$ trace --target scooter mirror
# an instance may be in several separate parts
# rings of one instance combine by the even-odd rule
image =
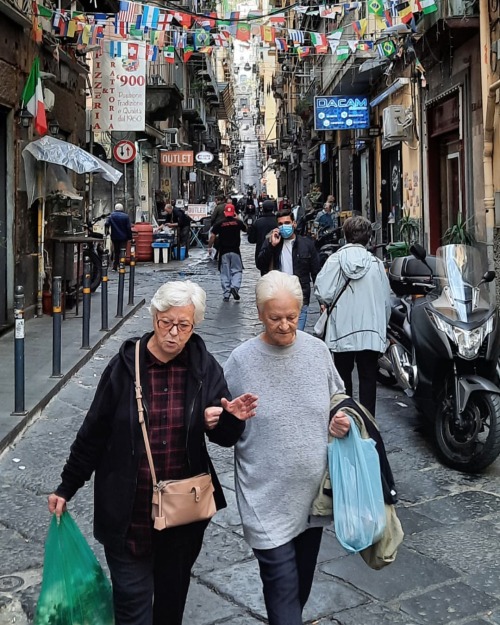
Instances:
[[[415,243],[410,247],[410,251],[413,256],[419,260],[423,262],[426,258],[426,251],[424,247],[417,243]]]
[[[491,270],[485,273],[482,279],[483,284],[484,283],[488,283],[494,280],[496,275],[495,271]]]
[[[381,230],[382,226],[380,222],[375,222],[371,224],[371,228],[373,232],[377,232],[377,231]]]

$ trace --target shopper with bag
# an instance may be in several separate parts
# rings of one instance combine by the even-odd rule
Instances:
[[[154,330],[137,339],[127,340],[104,371],[91,406],[71,448],[70,456],[63,470],[61,485],[48,497],[49,510],[60,517],[67,503],[95,472],[94,501],[94,536],[103,544],[112,582],[116,625],[181,625],[193,565],[200,551],[206,526],[215,510],[226,506],[224,495],[206,448],[205,433],[212,442],[225,447],[233,446],[245,430],[245,421],[255,415],[257,396],[248,392],[232,400],[221,368],[193,327],[204,319],[206,294],[196,283],[171,281],[160,287],[150,303]],[[176,504],[178,491],[184,504]],[[194,504],[203,501],[203,510]]]
[[[357,216],[346,220],[343,226],[344,234],[347,244],[329,257],[316,278],[314,290],[317,297],[326,310],[320,319],[324,324],[324,340],[333,354],[336,367],[344,381],[346,392],[351,397],[353,393],[352,374],[356,362],[358,372],[360,401],[375,417],[376,399],[376,380],[379,354],[385,351],[386,343],[386,331],[391,312],[390,297],[390,287],[383,263],[366,249],[372,233],[371,223],[363,217]],[[318,323],[317,334],[321,330]]]
[[[259,318],[265,327],[262,334],[242,344],[233,351],[224,368],[230,390],[237,395],[253,388],[259,397],[256,417],[247,423],[245,431],[235,447],[235,475],[237,500],[246,540],[253,549],[259,565],[266,607],[270,625],[303,625],[302,612],[310,593],[322,535],[322,527],[308,527],[310,508],[326,468],[328,433],[341,438],[349,430],[349,419],[339,410],[330,421],[330,397],[343,389],[343,383],[335,368],[329,351],[321,341],[297,329],[303,300],[302,288],[298,277],[279,271],[271,271],[259,279],[256,288],[256,299]]]

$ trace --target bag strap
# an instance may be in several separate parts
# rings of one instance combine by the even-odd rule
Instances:
[[[144,440],[146,452],[154,486],[157,485],[156,475],[147,432],[144,416],[144,408],[142,400],[142,387],[140,381],[140,362],[139,358],[140,348],[140,340],[137,340],[136,344],[135,353],[135,391],[138,410],[139,420]]]
[[[325,322],[324,329],[321,338],[324,342],[326,336],[327,326],[327,322],[332,312],[338,301],[346,289],[352,278],[347,278],[345,283],[342,288],[333,301],[327,308],[327,316]]]

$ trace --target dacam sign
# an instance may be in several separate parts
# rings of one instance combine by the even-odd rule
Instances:
[[[314,99],[314,125],[316,131],[326,131],[364,129],[369,128],[370,124],[369,119],[369,105],[368,98],[363,96],[345,96],[334,95],[330,96],[316,96]]]

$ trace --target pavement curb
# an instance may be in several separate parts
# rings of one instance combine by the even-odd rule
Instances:
[[[26,428],[77,371],[84,366],[109,337],[113,335],[125,322],[128,319],[144,305],[146,300],[144,298],[124,313],[123,317],[119,319],[114,326],[105,332],[89,350],[82,352],[82,356],[48,391],[32,408],[27,411],[25,415],[19,415],[19,422],[11,428],[7,434],[0,441],[0,456]]]

